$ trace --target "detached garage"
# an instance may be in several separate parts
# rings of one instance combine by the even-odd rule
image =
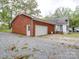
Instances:
[[[44,20],[42,20],[38,18],[27,16],[29,15],[19,14],[21,15],[17,15],[13,21],[11,22],[12,28],[12,32],[14,33],[23,34],[27,36],[37,36],[50,34],[55,32],[55,25],[51,23]]]

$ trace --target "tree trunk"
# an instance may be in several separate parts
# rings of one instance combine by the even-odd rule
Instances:
[[[73,32],[75,32],[75,27],[72,27]]]
[[[8,23],[8,28],[11,29],[11,25],[12,24]]]

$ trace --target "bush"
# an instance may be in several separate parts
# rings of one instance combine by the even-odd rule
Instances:
[[[8,24],[1,24],[0,27],[0,32],[10,32],[11,30],[9,28]]]
[[[3,29],[8,29],[8,27],[9,29],[8,24],[1,24],[0,29],[5,30]]]

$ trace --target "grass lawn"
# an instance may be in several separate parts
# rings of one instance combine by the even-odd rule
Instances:
[[[0,30],[0,32],[11,32],[11,30],[9,29],[2,29],[4,30]]]
[[[67,34],[64,34],[64,36],[71,37],[79,37],[79,33],[71,33]]]

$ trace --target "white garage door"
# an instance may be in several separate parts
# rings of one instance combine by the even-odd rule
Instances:
[[[48,27],[46,26],[36,25],[35,28],[35,36],[45,35],[48,34]]]

